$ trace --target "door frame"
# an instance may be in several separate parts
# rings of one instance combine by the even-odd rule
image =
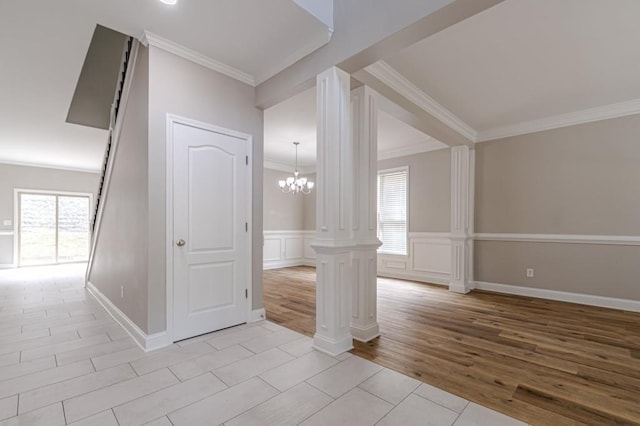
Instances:
[[[20,263],[20,241],[21,209],[20,194],[47,195],[64,196],[89,197],[89,203],[88,220],[90,225],[93,203],[94,194],[74,191],[65,191],[49,190],[22,188],[14,188],[14,192],[13,215],[14,219],[13,223],[14,227],[13,238],[13,256],[14,260],[13,265],[17,268],[22,266]],[[90,256],[92,236],[93,233],[89,225],[89,256]],[[76,261],[72,262],[65,262],[62,264],[75,263],[85,263],[85,261]],[[30,266],[48,266],[46,265],[27,265]],[[51,265],[57,265],[61,263],[48,264]]]
[[[173,128],[176,123],[237,138],[246,141],[248,161],[247,168],[247,184],[245,201],[246,217],[248,228],[246,233],[248,253],[248,258],[246,274],[247,304],[246,321],[250,323],[252,315],[252,259],[253,239],[252,234],[253,230],[252,217],[253,183],[253,136],[248,134],[192,119],[172,114],[167,112],[166,139],[166,327],[167,343],[170,344],[174,342],[173,294],[174,286],[173,264],[174,260],[173,249],[173,237],[174,225],[173,204],[174,198],[173,194],[174,176],[173,164],[174,140]]]

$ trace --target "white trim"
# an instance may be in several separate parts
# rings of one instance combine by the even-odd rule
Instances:
[[[634,99],[634,100],[591,108],[520,123],[494,128],[479,132],[476,139],[477,143],[508,137],[565,127],[597,121],[626,116],[640,113],[640,99]]]
[[[382,277],[386,277],[405,280],[416,281],[425,283],[445,286],[449,286],[450,282],[450,274],[418,273],[406,272],[383,270],[378,270],[377,276]]]
[[[13,166],[31,167],[40,168],[45,168],[55,170],[78,172],[97,174],[101,173],[99,169],[92,169],[76,167],[47,164],[16,161],[10,160],[0,159],[0,164],[3,164]]]
[[[0,230],[0,236],[12,236],[14,235],[14,231],[12,230],[8,231]]]
[[[174,124],[181,124],[234,137],[246,141],[248,161],[247,171],[246,206],[246,221],[249,227],[246,233],[248,253],[247,258],[247,280],[245,284],[247,292],[247,322],[252,318],[253,268],[252,262],[253,258],[253,219],[252,215],[253,189],[253,136],[248,134],[239,132],[207,123],[173,114],[167,112],[166,119],[166,179],[165,183],[166,191],[166,309],[166,337],[169,341],[174,342],[173,323],[173,224],[174,219],[173,212],[173,181],[174,177],[173,168],[173,130]]]
[[[16,267],[16,265],[14,264],[0,264],[0,269],[11,269]]]
[[[291,174],[294,172],[295,166],[282,163],[275,161],[270,160],[266,158],[263,162],[264,169],[268,169],[273,170],[285,172]],[[315,173],[316,170],[315,166],[300,166],[299,164],[298,169],[299,173],[302,175]]]
[[[561,243],[582,244],[619,245],[640,246],[640,236],[618,236],[596,235],[581,235],[559,234],[521,234],[499,233],[478,233],[474,235],[474,239],[478,241],[498,241],[521,242]]]
[[[250,314],[247,322],[250,323],[261,321],[266,319],[266,313],[264,308],[260,308],[258,309],[252,310]]]
[[[614,298],[584,294],[575,293],[511,285],[476,281],[474,284],[476,289],[500,293],[531,297],[579,304],[636,312],[640,312],[640,301]]]
[[[409,238],[414,238],[414,239],[418,238],[431,239],[445,239],[449,239],[451,235],[449,232],[408,232]]]
[[[381,151],[378,152],[378,161],[383,160],[407,156],[448,148],[449,147],[432,138],[429,138],[423,142],[407,146]]]
[[[140,39],[142,43],[146,46],[150,45],[156,47],[209,69],[220,73],[254,87],[256,86],[256,82],[254,76],[228,65],[167,39],[161,37],[148,31],[144,31]]]
[[[142,349],[146,352],[168,346],[172,344],[167,338],[166,333],[162,332],[149,335],[145,333],[125,314],[104,295],[97,288],[93,283],[87,281],[86,287],[89,292],[96,300],[109,314],[132,338]]]
[[[366,71],[391,88],[446,125],[471,141],[475,141],[477,136],[477,131],[470,126],[457,116],[430,97],[396,70],[384,61],[379,61],[365,68]]]
[[[263,270],[267,270],[298,266],[315,266],[315,257],[310,257],[313,250],[311,246],[315,238],[315,231],[307,230],[268,230],[263,232],[263,242],[271,241],[277,241],[278,252],[266,252],[267,246],[263,243]],[[302,251],[299,256],[291,257],[287,257],[287,240],[302,240]]]

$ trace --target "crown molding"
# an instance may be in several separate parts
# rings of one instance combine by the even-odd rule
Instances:
[[[263,168],[266,169],[275,170],[285,172],[291,174],[294,170],[294,166],[267,159],[263,160]],[[301,175],[316,173],[316,170],[315,166],[300,167],[299,165],[298,170]]]
[[[148,31],[144,31],[140,39],[141,43],[146,46],[150,45],[161,49],[212,70],[220,73],[254,87],[256,86],[255,78],[251,75],[221,62],[213,59],[172,41],[168,40]]]
[[[439,120],[471,141],[476,141],[477,131],[474,129],[450,111],[441,105],[412,83],[405,77],[384,61],[379,61],[365,68],[365,70],[382,82]]]
[[[97,174],[101,173],[101,169],[91,169],[74,167],[66,166],[62,166],[49,164],[35,163],[6,160],[0,159],[0,165],[5,165],[27,167],[44,168],[48,169],[57,170],[77,172]]]
[[[423,153],[440,149],[449,148],[447,146],[434,139],[430,138],[429,140],[420,143],[398,148],[381,151],[378,152],[378,160],[384,160],[401,157]]]
[[[481,142],[553,129],[620,117],[636,114],[640,114],[640,99],[612,104],[553,116],[506,126],[498,127],[484,131],[479,132],[476,142]]]

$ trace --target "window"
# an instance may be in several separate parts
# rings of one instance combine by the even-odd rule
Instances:
[[[408,168],[399,168],[379,171],[378,176],[378,238],[382,241],[382,245],[378,251],[379,253],[407,255],[407,194]]]
[[[87,261],[89,249],[89,216],[90,196],[47,193],[34,193],[18,192],[19,212],[19,225],[18,229],[19,247],[19,264],[22,266]]]

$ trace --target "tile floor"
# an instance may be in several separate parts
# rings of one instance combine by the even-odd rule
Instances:
[[[509,426],[523,423],[347,353],[336,358],[312,350],[310,338],[265,321],[243,325],[187,340],[151,353],[144,353],[83,288],[84,264],[0,271],[0,425],[207,425],[446,425],[465,426],[472,425]]]

